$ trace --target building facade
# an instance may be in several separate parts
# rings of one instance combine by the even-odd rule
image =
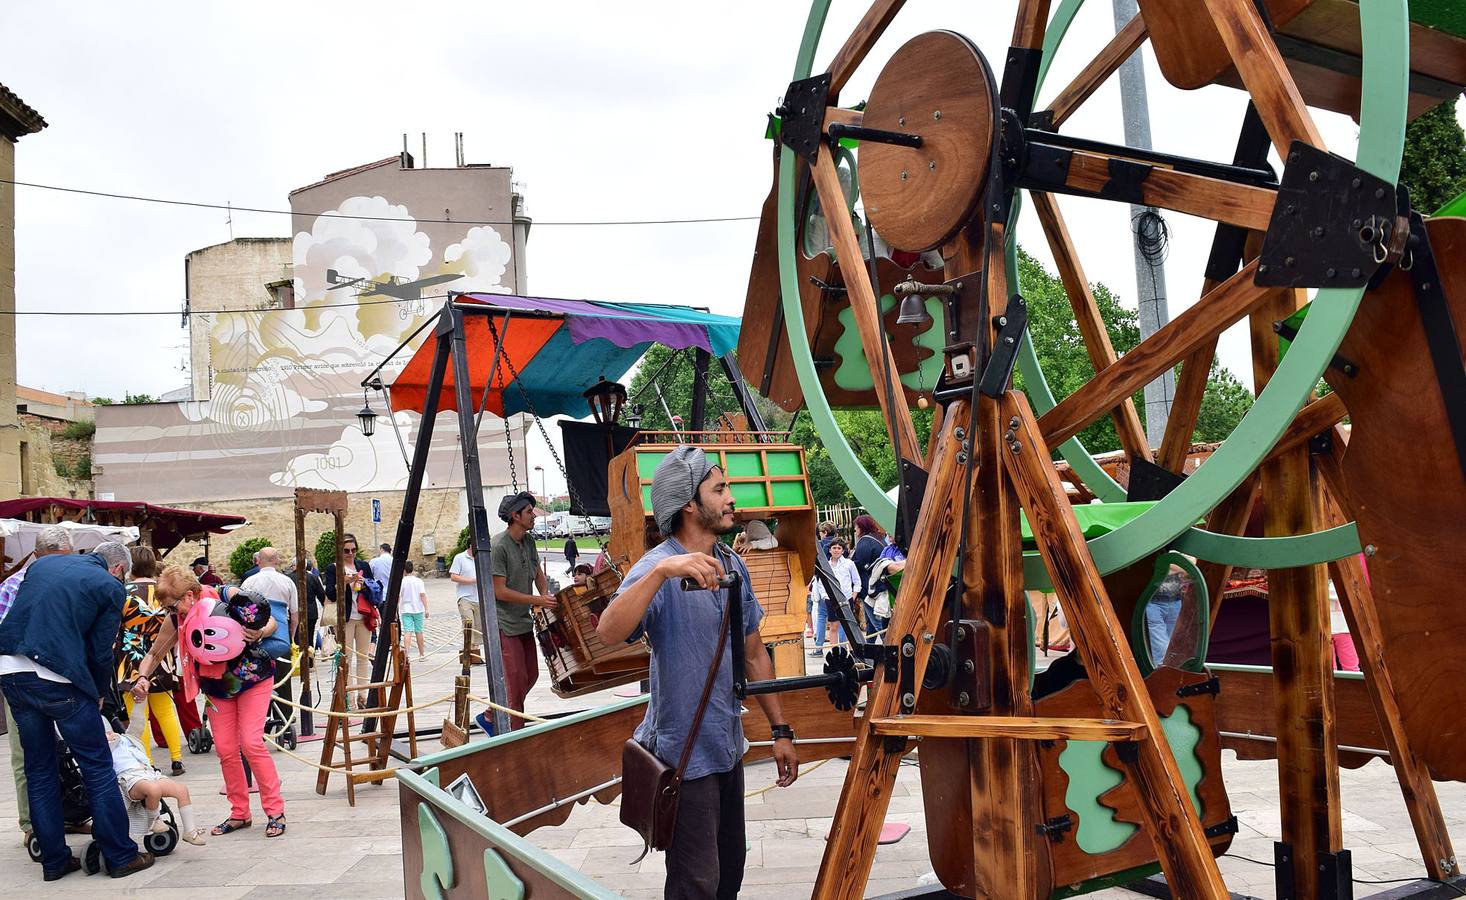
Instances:
[[[255,522],[217,542],[215,553],[252,536],[291,540],[290,500],[296,487],[346,490],[352,497],[351,525],[362,542],[369,540],[371,498],[383,501],[378,538],[391,541],[420,417],[415,411],[389,411],[381,393],[364,391],[360,383],[403,342],[414,348],[424,337],[416,332],[443,303],[449,291],[522,293],[523,247],[529,228],[507,167],[467,165],[444,169],[419,169],[407,153],[332,174],[290,193],[293,237],[240,239],[194,251],[186,260],[192,399],[183,402],[112,406],[98,409],[94,467],[98,495],[242,513]],[[448,414],[435,426],[414,547],[422,558],[448,552],[467,517],[456,421]],[[516,454],[519,474],[530,471],[523,457],[527,418],[513,415],[508,423],[488,415],[479,436],[480,461],[490,506],[511,487],[509,453]],[[355,416],[369,402],[380,415],[374,437],[364,436]],[[387,384],[411,354],[404,350],[380,373]]]
[[[35,487],[23,482],[22,472],[30,469],[30,449],[17,413],[17,385],[15,291],[15,187],[12,183],[16,177],[16,143],[24,136],[36,133],[48,125],[41,115],[0,83],[0,497],[14,497],[22,495],[24,487]]]

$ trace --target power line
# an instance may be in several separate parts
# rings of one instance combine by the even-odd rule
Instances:
[[[405,222],[420,224],[483,225],[513,226],[515,221],[430,219],[345,214],[337,212],[298,212],[288,210],[235,206],[230,203],[223,204],[143,196],[5,179],[0,179],[0,183],[24,187],[96,197],[186,207],[267,214],[374,221]],[[535,227],[645,226],[719,223],[757,221],[760,216],[728,216],[634,220],[533,221]]]
[[[291,307],[230,308],[187,310],[17,310],[0,314],[20,316],[92,317],[113,316],[155,316],[204,315],[224,313],[274,313],[389,304],[416,303],[428,300],[448,298],[449,294],[434,294],[412,299],[393,298],[378,300],[365,300],[341,303],[325,303]]]

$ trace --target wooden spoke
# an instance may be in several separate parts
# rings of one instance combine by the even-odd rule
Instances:
[[[1175,390],[1161,445],[1157,457],[1157,464],[1173,473],[1182,474],[1205,394],[1212,362],[1215,356],[1217,341],[1214,337],[1206,341],[1184,359]],[[1216,286],[1209,280],[1203,290],[1204,295]]]
[[[960,400],[952,404],[938,442],[938,449],[894,612],[888,631],[888,643],[894,635],[936,633],[943,611],[941,603],[956,559],[961,530],[959,526],[966,469],[956,461],[962,443],[953,436],[953,427],[968,420],[968,403]],[[876,849],[878,835],[903,752],[886,752],[883,739],[873,734],[869,728],[860,728],[819,870],[814,897],[826,900],[862,897]],[[871,687],[866,713],[869,720],[894,716],[902,709],[898,682],[881,678]],[[918,639],[915,645],[915,671],[924,671],[933,644]],[[922,690],[919,679],[912,691]]]
[[[1007,716],[931,715],[913,715],[873,719],[870,724],[875,734],[945,738],[1011,738],[1033,741],[1042,740],[1137,741],[1147,737],[1147,730],[1143,724],[1109,719],[1095,719]]]
[[[875,0],[832,60],[828,70],[831,74],[831,97],[836,96],[849,80],[896,14],[904,4],[904,0]]]
[[[1141,193],[1145,204],[1201,217],[1258,231],[1267,231],[1277,194],[1273,189],[1245,185],[1155,166],[1141,185]],[[1110,180],[1109,161],[1116,157],[1088,151],[1073,151],[1065,183],[1068,188],[1087,194],[1098,196]]]
[[[1349,414],[1338,393],[1330,393],[1305,405],[1278,441],[1265,461],[1274,459],[1305,444],[1315,436],[1331,430],[1335,424]]]
[[[1215,289],[1082,387],[1063,400],[1039,420],[1047,446],[1056,446],[1071,437],[1187,355],[1241,318],[1275,292],[1253,285],[1255,260]]]
[[[875,391],[888,428],[900,457],[915,460],[922,458],[906,396],[899,381],[899,369],[880,328],[880,308],[849,216],[844,195],[829,147],[822,142],[812,174],[845,284],[861,341],[876,384]],[[882,387],[886,370],[896,382],[890,394]]]
[[[1097,374],[1116,362],[1117,356],[1065,222],[1052,195],[1034,192],[1031,198],[1055,259],[1055,263],[1072,307],[1091,362]],[[1132,398],[1128,395],[1111,412],[1121,444],[1129,458],[1150,459],[1150,448]]]
[[[1146,831],[1158,853],[1173,895],[1190,898],[1225,898],[1229,896],[1151,699],[1097,568],[1088,552],[1075,515],[1050,460],[1049,445],[1039,431],[1025,397],[1014,391],[1003,397],[1002,413],[1017,439],[1001,451],[1072,630],[1076,646],[1105,715],[1145,726],[1150,737],[1134,744],[1134,754],[1124,767],[1141,802]]]
[[[1426,868],[1430,878],[1443,881],[1460,873],[1431,775],[1425,762],[1413,752],[1402,719],[1398,699],[1384,654],[1384,636],[1372,590],[1358,555],[1329,563],[1329,570],[1356,646],[1366,686],[1372,698]],[[1343,482],[1337,451],[1317,456],[1318,470],[1328,488],[1321,522],[1326,528],[1345,524],[1346,514],[1331,495],[1333,484]]]
[[[1321,149],[1327,149],[1280,52],[1252,0],[1203,0],[1248,92],[1256,106],[1276,150],[1285,160],[1293,140],[1301,140]]]
[[[1055,131],[1115,72],[1129,59],[1148,38],[1148,32],[1142,16],[1136,14],[1101,51],[1056,97],[1048,109],[1053,114],[1052,127]]]
[[[1050,9],[1050,0],[1019,0],[1018,10],[1015,19],[1015,26],[1011,46],[1019,48],[1037,50],[1042,48]]]

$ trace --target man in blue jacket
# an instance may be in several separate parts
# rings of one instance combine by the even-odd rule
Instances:
[[[33,829],[41,847],[44,879],[52,882],[81,867],[65,841],[55,734],[59,730],[77,763],[90,799],[93,833],[112,877],[122,877],[152,866],[153,854],[140,850],[128,835],[128,816],[113,771],[112,758],[99,710],[104,697],[113,692],[113,646],[118,636],[131,560],[125,545],[106,541],[89,554],[48,556],[32,563],[12,609],[0,625],[0,683],[21,732]]]

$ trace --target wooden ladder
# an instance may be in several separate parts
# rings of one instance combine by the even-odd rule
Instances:
[[[410,756],[417,754],[410,670],[407,654],[402,648],[397,624],[393,623],[388,632],[391,643],[388,681],[348,685],[347,674],[350,664],[344,644],[332,691],[332,712],[325,733],[316,788],[318,794],[325,794],[331,774],[338,771],[345,776],[348,804],[355,806],[355,785],[366,783],[382,784],[388,774],[388,766],[397,717],[405,699],[409,733]],[[369,731],[352,733],[346,700],[353,694],[359,695],[374,690],[386,690],[385,700],[375,706],[357,710],[364,720],[374,722]],[[353,755],[353,744],[366,744],[365,754],[357,758]],[[339,746],[341,758],[339,767],[335,755]],[[366,766],[366,771],[355,771],[358,766]]]

